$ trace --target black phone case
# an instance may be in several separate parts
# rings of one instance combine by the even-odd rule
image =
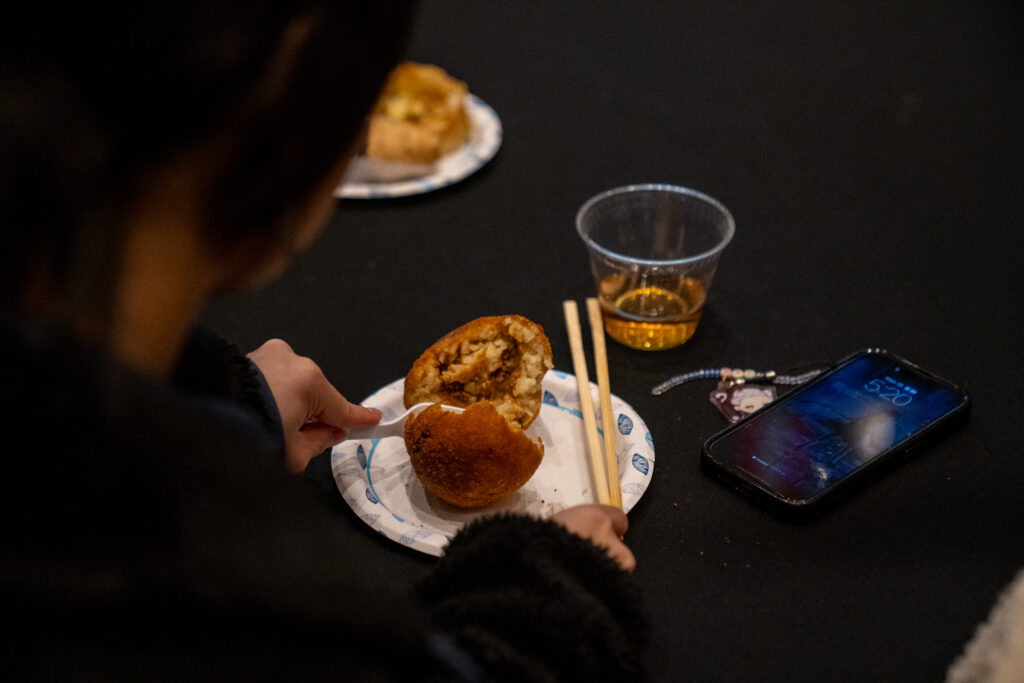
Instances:
[[[914,452],[962,423],[968,415],[971,405],[970,396],[959,386],[897,355],[880,348],[868,348],[850,354],[814,379],[707,439],[702,445],[701,468],[704,473],[765,508],[777,516],[793,521],[805,521],[820,516],[824,511],[909,457]],[[903,442],[881,453],[863,466],[844,477],[837,485],[809,500],[795,501],[780,495],[743,471],[735,470],[715,459],[712,452],[715,443],[759,415],[827,379],[840,368],[866,354],[882,355],[943,385],[961,396],[961,402],[957,408]]]

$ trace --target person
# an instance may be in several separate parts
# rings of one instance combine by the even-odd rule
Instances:
[[[571,680],[643,679],[647,621],[631,574],[635,559],[621,539],[628,525],[623,512],[601,506],[572,507],[548,522],[510,514],[476,521],[456,536],[435,568],[416,586],[394,586],[365,572],[340,543],[332,510],[301,486],[297,477],[311,457],[344,438],[348,428],[376,423],[379,412],[347,402],[314,363],[276,339],[247,354],[195,326],[205,303],[222,292],[257,286],[276,276],[314,242],[382,81],[401,55],[414,11],[407,3],[207,0],[168,4],[50,6],[31,2],[8,14],[0,29],[0,159],[2,410],[5,441],[0,592],[8,633],[1,646],[7,679],[120,679]]]
[[[1014,683],[1024,680],[1024,570],[1019,570],[1009,583],[1001,592],[984,621],[977,626],[974,633],[961,652],[947,669],[945,683]]]

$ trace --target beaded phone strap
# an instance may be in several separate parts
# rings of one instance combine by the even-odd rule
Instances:
[[[779,374],[772,370],[766,371],[758,371],[751,369],[729,368],[705,369],[691,371],[674,377],[652,388],[651,393],[655,395],[660,395],[681,384],[704,379],[718,379],[723,382],[743,383],[747,382],[783,385],[799,385],[805,383],[824,372],[824,368],[813,369],[797,374]]]

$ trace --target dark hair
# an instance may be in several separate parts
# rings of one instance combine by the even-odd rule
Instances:
[[[320,187],[357,135],[388,71],[396,64],[407,33],[411,11],[409,2],[228,0],[110,5],[106,12],[94,2],[56,8],[37,0],[0,21],[0,264],[5,307],[17,303],[19,288],[43,265],[62,297],[75,298],[78,305],[103,305],[120,234],[120,214],[138,179],[174,154],[212,139],[228,140],[228,150],[206,202],[204,219],[212,244],[227,247],[243,239],[265,235],[268,239]],[[296,51],[288,51],[288,30],[307,30]]]

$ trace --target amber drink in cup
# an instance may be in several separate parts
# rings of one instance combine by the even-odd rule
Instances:
[[[645,184],[619,187],[593,197],[580,208],[576,218],[577,230],[587,247],[607,334],[617,341],[633,348],[648,350],[666,349],[682,344],[692,337],[696,330],[721,253],[733,236],[735,228],[733,217],[719,201],[694,190],[673,185]]]

